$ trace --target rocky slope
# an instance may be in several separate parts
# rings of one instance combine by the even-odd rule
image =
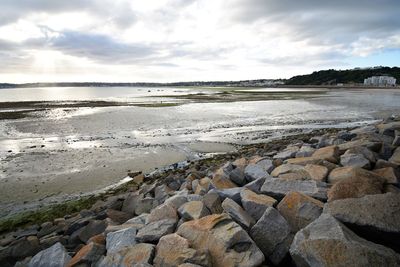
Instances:
[[[233,159],[214,170],[203,168],[187,170],[185,175],[177,175],[168,179],[152,181],[140,175],[134,178],[140,185],[138,190],[110,197],[93,205],[91,209],[5,234],[0,242],[0,266],[97,266],[101,267],[122,266],[217,266],[400,266],[400,191],[399,187],[400,145],[400,121],[392,118],[374,126],[369,126],[349,131],[342,131],[334,135],[315,136],[306,142],[296,142],[279,151],[257,150],[252,156]]]

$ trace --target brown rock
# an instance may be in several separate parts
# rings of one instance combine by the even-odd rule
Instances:
[[[285,165],[281,165],[275,168],[271,173],[272,176],[277,177],[283,174],[289,173],[293,173],[297,171],[302,170],[304,167],[300,165],[290,164],[283,164]]]
[[[119,224],[121,224],[125,222],[131,218],[133,217],[133,216],[127,213],[120,211],[111,209],[107,209],[106,213],[109,218],[113,221]]]
[[[308,173],[310,178],[313,180],[319,181],[321,182],[325,182],[329,171],[327,167],[318,165],[311,164],[307,164],[304,168],[304,170]]]
[[[187,221],[189,220],[198,219],[208,215],[210,215],[210,213],[202,201],[191,201],[182,205],[178,210],[178,212],[183,220]]]
[[[278,178],[282,179],[293,180],[309,180],[309,176],[307,172],[304,170],[293,173],[286,173],[278,176]]]
[[[264,260],[264,256],[260,250],[246,232],[239,225],[232,221],[228,215],[224,214],[217,214],[204,217],[200,219],[187,222],[181,225],[176,233],[188,240],[194,249],[208,249],[211,257],[211,262],[209,266],[220,267],[237,267],[235,266],[247,267],[260,266]]]
[[[399,183],[399,176],[400,178],[399,172],[392,167],[387,167],[385,168],[384,168],[373,170],[373,172],[384,178],[386,181],[386,183],[397,184]]]
[[[175,208],[168,204],[163,204],[159,206],[151,211],[146,220],[146,224],[153,222],[158,221],[165,219],[170,219],[176,221],[178,221],[178,216],[177,212]]]
[[[209,256],[207,250],[196,250],[190,247],[189,241],[175,233],[164,236],[161,238],[157,246],[157,252],[154,261],[154,267],[174,267],[187,262],[194,263],[203,266],[210,266],[209,261]]]
[[[322,212],[324,204],[320,201],[301,193],[297,192],[289,192],[280,202],[277,207],[278,210],[282,216],[286,219],[294,233],[305,227],[310,223],[320,216]]]
[[[105,245],[106,241],[104,234],[100,234],[96,235],[90,238],[87,243],[91,243],[91,242],[101,245]]]
[[[79,266],[82,264],[90,264],[95,262],[104,254],[105,250],[105,246],[97,244],[92,242],[85,246],[81,248],[71,260],[68,264],[67,267]]]
[[[399,165],[400,165],[400,147],[398,147],[394,152],[392,156],[389,160],[389,162]]]
[[[237,185],[232,182],[224,173],[222,168],[220,168],[214,175],[214,176],[212,179],[212,183],[215,188],[220,189],[227,189],[237,187]]]
[[[153,260],[155,252],[155,246],[151,244],[141,243],[137,244],[132,247],[126,249],[126,253],[124,258],[123,260],[124,266],[134,266],[134,264],[145,263],[151,264]]]
[[[359,168],[355,168],[351,170],[350,177],[341,180],[335,183],[332,187],[328,192],[328,201],[332,201],[337,199],[352,198],[356,198],[371,194],[379,194],[383,192],[383,185],[385,181],[383,178],[377,175],[372,172]]]
[[[313,158],[317,158],[331,162],[337,164],[339,160],[340,152],[339,154],[339,149],[338,147],[334,145],[335,146],[329,146],[321,148],[315,151],[312,156]]]
[[[359,147],[361,146],[366,147],[371,150],[377,152],[379,151],[382,145],[382,142],[371,141],[368,139],[359,139],[357,140],[356,140],[348,142],[338,145],[338,146],[340,153],[344,153],[347,150],[352,148]]]
[[[328,177],[328,182],[332,184],[333,184],[339,181],[350,177],[353,175],[353,171],[356,167],[349,166],[347,167],[343,167],[337,168],[331,171]]]

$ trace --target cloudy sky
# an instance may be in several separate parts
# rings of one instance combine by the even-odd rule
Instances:
[[[338,0],[332,1],[308,0],[113,0],[0,0],[0,82],[75,81],[105,81],[114,82],[145,81],[232,80],[266,78],[287,78],[297,74],[305,74],[319,69],[336,68],[342,69],[381,65],[394,66],[400,62],[400,0]]]

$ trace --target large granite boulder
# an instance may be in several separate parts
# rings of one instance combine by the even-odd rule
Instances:
[[[265,170],[260,166],[256,164],[251,164],[247,165],[244,171],[246,181],[249,182],[251,182],[261,178],[265,178],[270,177],[270,176],[266,170]],[[244,183],[241,184],[244,185]]]
[[[304,166],[292,164],[282,164],[274,169],[271,174],[272,176],[277,177],[283,174],[290,173],[294,173],[296,172],[304,169]]]
[[[290,227],[284,217],[280,215],[276,209],[269,207],[255,225],[251,228],[250,233],[251,237],[266,257],[270,259],[274,264],[279,264],[288,252],[293,236],[290,235]]]
[[[263,254],[246,232],[227,215],[225,214],[217,214],[204,217],[198,220],[195,220],[184,223],[178,228],[177,234],[178,234],[188,240],[193,248],[197,250],[202,249],[208,249],[211,257],[211,262],[210,266],[219,267],[234,267],[238,266],[245,267],[253,267],[260,266],[264,259]]]
[[[183,204],[178,210],[178,212],[182,219],[186,221],[192,220],[194,219],[198,219],[205,216],[210,215],[209,211],[202,201],[193,201]]]
[[[57,243],[52,246],[46,249],[41,251],[34,256],[29,262],[28,267],[63,267],[67,265],[67,264],[71,259],[63,245],[61,243]]]
[[[354,168],[346,175],[350,175],[347,178],[341,179],[337,182],[329,189],[328,196],[328,201],[347,198],[356,198],[371,194],[378,194],[383,192],[383,186],[385,179],[377,175],[372,172],[359,168]]]
[[[392,247],[397,247],[400,251],[400,194],[392,193],[387,193],[385,194],[369,195],[359,198],[352,198],[337,200],[326,204],[324,208],[324,213],[329,213],[337,219],[349,226],[360,235],[365,235],[369,240],[374,239],[374,242],[383,243]]]
[[[374,170],[373,171],[374,173],[382,177],[386,180],[386,183],[393,184],[399,184],[400,180],[400,172],[396,169],[392,167],[384,167],[386,168],[382,168]]]
[[[245,229],[249,229],[255,222],[255,220],[238,204],[232,200],[228,198],[227,198],[222,202],[222,207],[227,214],[237,223]]]
[[[340,158],[340,161],[341,165],[347,167],[347,166],[358,167],[368,169],[372,168],[371,167],[370,161],[367,159],[361,154],[356,154],[345,152],[347,153],[343,154]]]
[[[284,197],[288,192],[293,191],[297,191],[312,197],[322,200],[327,200],[327,187],[326,183],[314,181],[315,180],[308,180],[304,181],[298,180],[289,180],[276,178],[274,179],[267,179],[261,188],[261,192],[270,196],[275,197],[280,199]]]
[[[209,262],[210,260],[208,252],[206,249],[201,249],[197,250],[190,247],[189,241],[175,233],[164,236],[161,238],[157,246],[156,253],[154,260],[154,267],[174,267],[184,263],[192,263],[197,264],[201,266],[210,266]]]
[[[329,161],[329,162],[337,164],[340,155],[338,146],[332,145],[334,146],[329,146],[321,148],[315,151],[312,156],[314,158],[316,158]]]
[[[79,250],[70,261],[67,265],[67,267],[82,266],[88,266],[95,265],[101,258],[105,252],[106,250],[104,245],[101,245],[93,242],[86,245]]]
[[[155,245],[143,243],[141,243],[122,249],[115,253],[111,253],[102,259],[98,265],[98,267],[117,267],[146,266],[152,264],[155,253]]]
[[[299,192],[289,192],[279,203],[277,207],[280,213],[286,220],[289,224],[291,228],[292,232],[296,232],[305,227],[313,221],[319,217],[322,212],[324,205],[321,201],[315,199]]]
[[[246,212],[256,220],[260,219],[261,217],[264,213],[267,208],[273,206],[278,202],[273,198],[265,195],[259,194],[247,189],[243,189],[245,190],[242,190],[241,195],[242,205]]]
[[[208,192],[203,198],[202,200],[204,204],[207,208],[212,214],[219,214],[223,212],[221,199],[217,192]]]
[[[290,248],[290,253],[297,266],[301,267],[306,266],[352,266],[356,267],[373,266],[400,266],[400,255],[389,248],[368,241],[359,237],[345,226],[329,214],[322,214],[319,218],[297,233]]]
[[[114,253],[126,247],[132,246],[136,244],[136,229],[134,228],[127,228],[117,231],[108,233],[106,237],[106,243],[107,253]]]

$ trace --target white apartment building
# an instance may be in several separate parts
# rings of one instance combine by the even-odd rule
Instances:
[[[373,76],[366,79],[364,79],[364,85],[371,86],[395,86],[396,84],[396,80],[394,77],[386,76]]]

